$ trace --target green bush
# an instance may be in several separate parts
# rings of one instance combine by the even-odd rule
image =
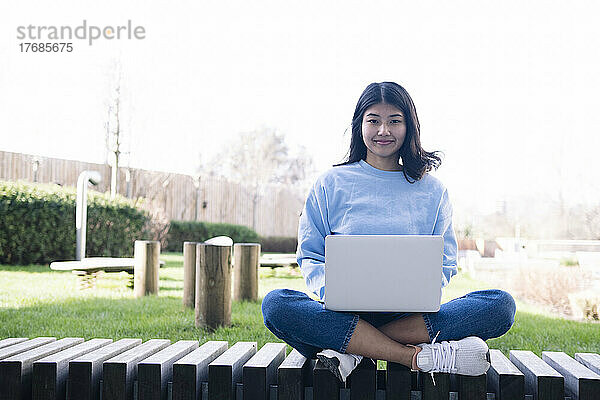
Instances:
[[[25,265],[30,264],[45,264],[52,261],[74,259],[76,246],[75,209],[76,205],[76,195],[75,188],[65,188],[55,185],[0,181],[0,263]],[[112,200],[109,195],[88,191],[86,256],[103,256],[126,257],[132,256],[134,241],[145,238],[144,227],[149,217],[146,212],[135,207],[133,202],[120,196]]]
[[[285,253],[295,253],[297,248],[297,237],[273,237],[260,237],[261,250],[262,252]]]
[[[196,242],[202,242],[212,237],[219,236],[227,236],[233,239],[234,243],[259,243],[259,237],[257,233],[246,226],[221,223],[198,222],[192,221],[172,221],[167,236],[167,244],[166,251],[182,252],[183,246],[183,242],[187,241]]]

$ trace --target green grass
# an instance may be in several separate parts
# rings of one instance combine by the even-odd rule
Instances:
[[[260,269],[259,302],[233,302],[232,307],[232,325],[212,332],[194,327],[194,311],[182,307],[183,278],[182,253],[167,253],[160,256],[167,264],[160,270],[159,295],[136,299],[126,286],[127,280],[126,274],[106,274],[99,278],[96,289],[79,290],[76,276],[68,272],[51,271],[47,266],[0,266],[0,338],[45,336],[94,338],[101,337],[116,339],[131,337],[144,339],[165,338],[173,341],[187,339],[204,341],[211,340],[227,340],[231,344],[240,341],[257,341],[260,348],[265,342],[280,341],[263,324],[260,303],[265,294],[276,288],[290,288],[307,292],[304,282],[298,270],[290,268]],[[600,352],[600,323],[563,320],[530,305],[518,301],[515,325],[505,336],[487,341],[490,347],[500,349],[506,354],[511,349],[529,349],[540,355],[542,350],[560,350],[572,355],[576,352]],[[491,287],[483,282],[475,281],[465,274],[459,274],[444,291],[444,300],[458,297],[470,291]]]

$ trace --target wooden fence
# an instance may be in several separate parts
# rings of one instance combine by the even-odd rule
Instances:
[[[258,351],[256,342],[237,342],[230,347],[227,341],[209,341],[201,345],[195,340],[181,340],[173,344],[167,339],[151,339],[142,344],[142,339],[95,339],[40,337],[29,340],[25,338],[9,338],[0,340],[0,399],[13,400],[34,399],[101,400],[289,400],[293,399],[318,400],[490,400],[596,400],[600,398],[600,355],[593,353],[575,353],[575,359],[562,352],[542,352],[542,359],[530,351],[511,350],[508,358],[498,350],[490,350],[491,366],[485,375],[465,376],[442,373],[435,373],[435,383],[429,373],[417,373],[400,364],[388,362],[386,370],[378,370],[374,361],[365,357],[343,385],[322,363],[305,358],[296,349],[286,355],[286,343],[267,343]]]
[[[216,177],[202,176],[197,179],[189,175],[152,171],[130,168],[121,168],[119,174],[118,193],[131,198],[143,197],[163,209],[167,217],[172,220],[218,222],[237,224],[252,227],[262,236],[275,236],[296,237],[298,220],[304,201],[301,194],[283,186],[271,185],[263,189],[255,202],[252,188]],[[85,170],[96,170],[102,175],[102,182],[93,189],[101,192],[110,191],[111,168],[107,165],[44,157],[0,151],[0,180],[14,181],[19,180],[44,183],[55,183],[65,186],[75,186],[80,173]]]

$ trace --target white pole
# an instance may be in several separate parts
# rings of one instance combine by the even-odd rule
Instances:
[[[79,261],[85,258],[86,233],[87,221],[87,184],[89,182],[95,185],[101,181],[101,175],[96,171],[83,171],[78,178],[77,186],[76,209],[76,254],[75,259]]]

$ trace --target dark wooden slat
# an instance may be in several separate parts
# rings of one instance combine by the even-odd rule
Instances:
[[[589,369],[600,375],[600,354],[590,353],[575,353],[575,359]]]
[[[350,389],[350,400],[357,400],[363,399],[367,400],[375,400],[375,395],[377,387],[376,382],[376,371],[377,373],[376,365],[371,358],[364,357],[359,364],[351,373],[348,377],[347,385]]]
[[[401,364],[388,361],[387,364],[386,397],[387,400],[409,400],[411,395],[412,377],[411,369]]]
[[[99,384],[102,377],[102,363],[107,360],[136,346],[142,343],[142,339],[122,339],[118,341],[76,358],[69,362],[68,400],[100,400],[100,395]]]
[[[137,376],[137,365],[140,361],[161,350],[170,344],[170,340],[164,339],[151,339],[144,343],[114,357],[108,360],[103,363],[103,373],[102,400],[128,400],[132,399],[133,393],[133,383]]]
[[[525,380],[525,395],[533,395],[534,399],[547,400],[564,400],[564,378],[556,371],[531,351],[519,350],[511,350],[509,356],[511,362],[524,374]]]
[[[32,384],[32,396],[33,400],[53,400],[64,399],[66,395],[66,385],[68,374],[68,365],[69,361],[79,356],[111,343],[113,339],[92,339],[88,341],[43,358],[33,363]]]
[[[292,350],[279,367],[277,371],[278,379],[278,384],[277,388],[278,400],[300,400],[304,399],[304,382],[307,380],[306,375],[308,375],[311,364],[309,360],[301,354],[295,349]]]
[[[486,376],[484,373],[483,375],[477,376],[455,375],[457,376],[458,390],[458,396],[459,400],[486,400],[487,396],[487,385]]]
[[[455,374],[450,374],[450,382],[449,389],[451,393],[450,396],[454,396],[454,394],[452,394],[452,392],[456,392],[456,396],[458,396],[458,385],[459,375]]]
[[[235,395],[235,390],[236,384],[242,382],[242,366],[256,353],[257,347],[257,342],[238,342],[209,364],[209,400],[233,400]]]
[[[198,348],[198,341],[190,340],[181,340],[141,361],[138,365],[138,400],[167,400],[167,384],[172,378],[173,363]]]
[[[449,398],[450,386],[450,374],[446,373],[434,373],[435,385],[434,385],[432,377],[429,373],[419,372],[420,380],[421,378],[423,386],[422,393],[422,400],[446,400]]]
[[[320,361],[317,361],[314,367],[313,374],[313,400],[340,400],[340,388],[344,386],[342,382]]]
[[[8,338],[0,340],[0,349],[20,343],[28,340],[28,338]]]
[[[522,400],[524,397],[524,374],[513,364],[509,360],[500,350],[494,349],[490,349],[490,356],[491,366],[487,373],[487,382],[488,390],[496,395],[496,400]]]
[[[220,355],[228,349],[228,342],[224,341],[210,341],[205,343],[201,346],[173,364],[173,387],[172,396],[173,400],[196,400],[200,398],[200,393],[202,389],[202,382],[208,382],[208,365]]]
[[[564,377],[565,391],[565,395],[570,396],[575,400],[597,400],[600,396],[600,376],[563,352],[556,352],[544,351],[541,358]]]
[[[422,391],[422,384],[418,371],[412,371],[411,369],[411,391]]]
[[[52,337],[38,337],[33,339],[9,346],[0,349],[0,360],[10,357],[17,354],[22,353],[37,347],[56,341],[56,338]]]
[[[0,400],[30,400],[32,395],[31,384],[32,367],[34,362],[42,358],[83,342],[84,338],[65,338],[52,342],[12,356],[0,361]]]
[[[386,370],[379,370],[379,368],[376,372],[376,378],[377,390],[384,390],[385,392],[386,386]]]
[[[266,343],[260,350],[247,361],[243,367],[243,395],[246,399],[269,400],[269,386],[277,382],[277,367],[284,361],[286,354],[286,343]]]
[[[316,359],[311,359],[307,362],[310,364],[306,367],[308,368],[307,372],[305,376],[304,386],[312,388],[313,386],[314,373],[313,372],[316,364],[318,360]]]
[[[208,383],[207,381],[201,383],[201,399],[208,399]]]
[[[313,387],[312,385],[310,386],[305,386],[304,391],[304,400],[313,400]],[[314,366],[313,364],[313,368],[310,369],[311,373],[309,374],[312,375],[312,371],[314,370]]]

